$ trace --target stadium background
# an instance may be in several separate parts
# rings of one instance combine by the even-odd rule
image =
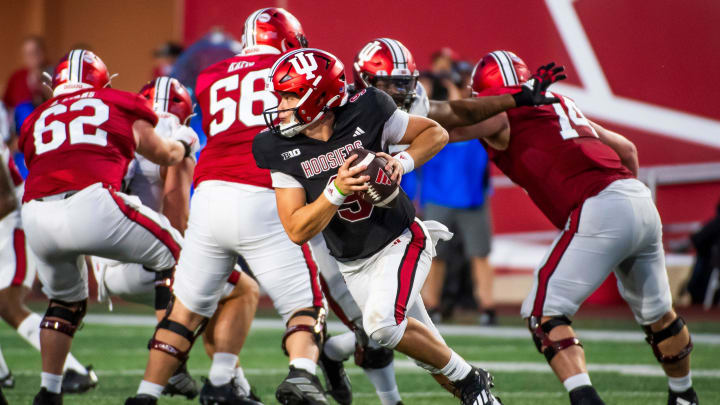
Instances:
[[[571,0],[532,0],[509,2],[458,0],[450,3],[428,0],[347,2],[283,0],[276,1],[128,0],[120,2],[83,0],[30,0],[22,2],[2,2],[0,20],[3,40],[0,49],[7,62],[0,64],[0,83],[4,84],[17,64],[13,64],[22,40],[28,33],[44,36],[52,64],[72,47],[84,43],[104,58],[111,72],[120,74],[112,83],[117,88],[136,92],[150,77],[153,48],[170,39],[188,46],[214,28],[221,28],[240,40],[244,18],[258,8],[273,5],[287,8],[300,19],[312,46],[326,49],[338,55],[349,68],[356,52],[370,39],[381,36],[397,38],[412,51],[421,70],[428,68],[432,52],[449,45],[462,59],[474,62],[486,52],[496,49],[512,49],[532,67],[553,60],[568,67],[568,81],[554,86],[554,90],[573,97],[587,116],[629,137],[639,148],[642,179],[652,187],[665,225],[666,243],[681,239],[713,215],[720,196],[720,112],[717,108],[718,88],[711,75],[720,70],[720,37],[713,22],[720,20],[720,1],[696,0],[680,3],[670,0],[647,2]],[[491,261],[498,269],[498,291],[514,291],[497,297],[500,303],[517,303],[529,286],[531,272],[555,234],[553,227],[532,204],[523,191],[494,169],[492,208],[496,237]],[[683,279],[693,261],[690,255],[668,255],[671,279]],[[593,296],[591,302],[610,305],[620,302],[611,277],[600,293]]]

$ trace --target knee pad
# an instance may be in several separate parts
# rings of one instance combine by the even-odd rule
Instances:
[[[647,343],[651,345],[654,354],[660,363],[673,363],[683,359],[689,355],[693,348],[693,342],[688,334],[688,343],[678,354],[667,355],[662,352],[659,347],[659,343],[669,338],[676,336],[681,333],[686,324],[686,323],[682,317],[678,316],[672,323],[662,330],[655,332],[652,331],[650,326],[643,326],[646,336]]]
[[[370,338],[382,346],[388,349],[394,349],[400,341],[405,331],[406,322],[400,323],[402,324],[383,327],[375,330],[370,333]]]
[[[66,334],[72,338],[77,330],[81,327],[81,322],[86,313],[87,299],[75,302],[67,302],[54,299],[50,299],[48,308],[40,324],[40,328],[54,330]],[[50,317],[59,318],[63,321],[49,320]]]
[[[155,273],[155,279],[154,283],[155,293],[155,310],[162,310],[168,308],[172,295],[171,289],[173,278],[173,269],[160,271]]]
[[[394,357],[393,350],[380,346],[373,345],[365,333],[362,329],[355,329],[356,339],[356,348],[354,354],[354,360],[356,365],[365,369],[382,369],[392,363]]]
[[[180,323],[170,320],[169,317],[172,311],[172,306],[175,298],[171,296],[164,318],[158,324],[152,337],[148,343],[148,349],[161,351],[175,357],[183,363],[187,360],[190,351],[197,337],[201,335],[210,319],[204,318],[202,322],[198,326],[194,332],[190,330]],[[186,339],[190,344],[187,350],[183,351],[168,343],[156,339],[158,329],[166,329]]]
[[[556,341],[551,340],[549,336],[550,331],[556,327],[564,325],[570,326],[572,322],[565,316],[559,316],[553,317],[545,323],[540,324],[538,318],[532,316],[529,321],[529,327],[532,334],[532,337],[538,351],[544,355],[548,363],[552,360],[555,355],[560,351],[575,345],[582,347],[581,342],[575,337],[566,338]]]
[[[282,342],[281,346],[284,354],[289,357],[289,354],[286,348],[286,341],[288,337],[297,332],[307,332],[312,334],[317,345],[321,352],[326,336],[326,310],[322,307],[317,307],[312,310],[303,310],[297,311],[290,316],[288,323],[295,317],[304,316],[309,316],[315,318],[315,323],[313,326],[307,325],[296,325],[288,326],[282,338]]]

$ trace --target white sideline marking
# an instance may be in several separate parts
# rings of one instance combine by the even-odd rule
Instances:
[[[529,339],[529,333],[526,328],[518,327],[495,327],[491,328],[467,325],[438,325],[438,329],[445,336],[472,336],[496,338]],[[157,321],[153,316],[145,315],[90,314],[85,317],[84,322],[88,324],[131,326],[155,326]],[[644,336],[643,332],[592,330],[581,330],[577,332],[581,339],[587,341],[628,342],[644,342]],[[253,320],[252,328],[279,330],[286,329],[281,319],[268,319],[262,318]],[[720,345],[720,334],[697,333],[699,334],[692,334],[693,342],[715,345]],[[337,321],[330,321],[327,326],[331,332],[347,332],[346,326]]]
[[[655,377],[665,377],[660,365],[597,364],[588,364],[589,371],[595,373],[617,373],[630,376]],[[552,370],[546,363],[534,362],[487,362],[470,360],[473,365],[487,369],[491,372],[507,372],[514,373],[521,372],[551,374]],[[400,373],[425,373],[426,371],[417,366],[413,361],[404,359],[395,359],[395,369]],[[244,373],[248,375],[285,375],[289,370],[284,367],[278,368],[244,368]],[[144,374],[145,369],[107,370],[95,370],[99,376],[139,376]],[[702,378],[720,378],[720,369],[693,369],[692,373],[693,377]],[[37,375],[39,371],[27,370],[13,370],[14,375]],[[363,374],[362,368],[354,367],[348,367],[345,372],[352,375],[358,375]],[[191,369],[190,373],[194,375],[207,375],[208,369]]]

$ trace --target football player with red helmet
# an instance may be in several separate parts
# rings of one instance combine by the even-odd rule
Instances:
[[[264,111],[269,130],[256,135],[252,151],[259,167],[270,169],[280,219],[291,240],[300,246],[321,233],[338,264],[349,289],[362,311],[364,328],[371,338],[386,348],[398,350],[414,359],[437,378],[458,392],[463,404],[499,404],[491,392],[492,380],[486,371],[472,367],[446,345],[425,310],[419,291],[428,273],[435,241],[451,237],[444,225],[432,221],[425,223],[416,219],[414,207],[402,190],[390,208],[377,207],[362,198],[370,176],[360,175],[367,165],[364,161],[351,168],[351,164],[358,156],[350,154],[354,149],[363,148],[373,152],[367,157],[381,156],[389,161],[386,167],[393,181],[399,181],[401,176],[427,161],[445,145],[448,136],[446,131],[431,119],[407,114],[398,108],[389,95],[370,87],[349,98],[343,64],[333,55],[323,50],[307,48],[289,52],[275,62],[268,75],[267,84],[281,99],[279,106]],[[402,158],[396,159],[382,152],[391,144],[410,144]]]
[[[564,79],[563,67],[555,67],[546,71],[541,75],[532,76],[527,66],[516,71],[516,76],[503,77],[496,72],[491,76],[500,79],[504,86],[516,86],[534,77],[533,86],[528,85],[511,94],[449,101],[428,100],[426,92],[418,80],[419,73],[412,54],[400,41],[389,38],[377,38],[367,43],[358,53],[353,64],[354,86],[356,91],[369,87],[375,87],[389,94],[400,108],[412,114],[424,116],[436,121],[448,130],[476,123],[512,108],[557,103],[559,99],[545,96],[545,91],[552,83]],[[498,62],[507,65],[515,56],[507,51]]]
[[[586,368],[583,348],[571,326],[571,318],[584,300],[614,271],[617,277],[620,292],[631,308],[637,321],[644,329],[653,351],[669,378],[669,405],[698,404],[690,376],[691,338],[685,322],[673,309],[664,260],[660,219],[649,189],[635,178],[638,170],[637,149],[628,139],[587,119],[570,98],[548,92],[548,96],[561,100],[553,105],[515,108],[451,136],[457,141],[478,138],[485,146],[492,161],[514,182],[523,188],[548,219],[561,231],[542,265],[536,269],[534,285],[522,308],[522,315],[526,318],[534,341],[568,391],[572,404],[603,404],[592,385]],[[495,51],[484,56],[476,65],[472,80],[472,91],[479,97],[517,92],[517,87],[504,87],[510,84],[524,88],[530,76],[526,65],[520,58],[506,51]],[[540,75],[553,68],[547,65],[539,70]]]
[[[66,55],[56,67],[52,83],[54,97],[34,110],[22,126],[19,145],[25,156],[29,172],[23,197],[22,220],[30,246],[37,257],[37,269],[46,295],[50,298],[49,307],[40,325],[40,337],[43,368],[40,391],[35,398],[35,404],[56,404],[62,402],[61,391],[62,367],[73,337],[85,313],[88,291],[84,255],[96,255],[121,260],[138,262],[157,271],[174,268],[179,250],[179,236],[165,217],[134,201],[120,191],[123,176],[136,151],[158,164],[168,166],[180,163],[198,148],[198,139],[194,131],[184,126],[177,128],[169,139],[161,137],[153,130],[158,118],[139,95],[108,88],[111,78],[103,61],[90,51],[75,49]]]
[[[175,368],[185,359],[194,339],[194,331],[201,329],[218,305],[218,292],[229,275],[239,255],[244,258],[287,325],[282,347],[289,358],[289,375],[278,387],[276,396],[281,403],[327,404],[324,391],[316,374],[319,349],[324,338],[325,308],[317,277],[317,267],[307,246],[297,246],[290,241],[277,216],[269,171],[258,168],[251,154],[251,140],[265,126],[261,111],[277,103],[277,97],[265,89],[264,80],[271,66],[285,52],[308,44],[297,18],[284,9],[271,7],[258,10],[249,16],[244,26],[241,54],[207,67],[197,78],[196,93],[208,139],[194,174],[195,187],[184,245],[174,279],[174,302],[165,320],[159,323],[155,338],[163,344],[152,346],[145,376],[136,396],[127,400],[127,404],[153,404]],[[250,403],[248,398],[237,393],[234,377],[242,341],[226,339],[216,342],[209,379],[200,393],[200,402],[211,404]]]

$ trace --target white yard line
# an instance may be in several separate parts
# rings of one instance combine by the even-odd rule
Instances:
[[[440,332],[445,336],[473,336],[494,338],[529,339],[529,333],[527,329],[520,327],[495,327],[491,328],[467,325],[439,325]],[[86,316],[84,322],[90,324],[132,326],[155,326],[157,322],[153,316],[139,315],[91,314]],[[645,335],[639,331],[583,330],[578,330],[580,339],[587,341],[622,342],[643,342]],[[279,330],[286,329],[281,319],[261,319],[253,320],[252,328]],[[699,343],[715,345],[720,345],[720,334],[697,333],[692,335],[694,343]],[[328,322],[328,327],[331,332],[343,332],[348,331],[342,323],[335,321]]]

